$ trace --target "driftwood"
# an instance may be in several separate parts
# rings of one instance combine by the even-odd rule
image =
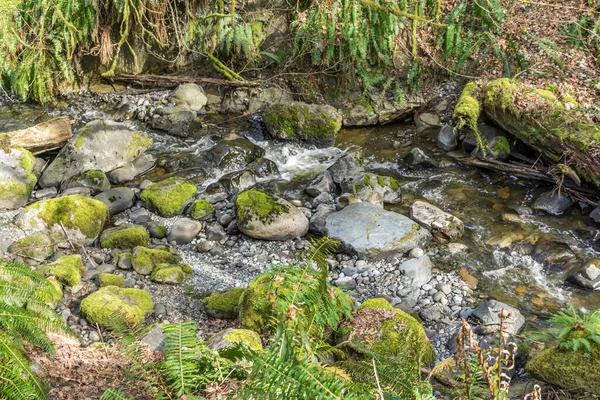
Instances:
[[[72,131],[71,122],[68,117],[57,117],[29,128],[8,132],[0,132],[0,140],[3,146],[16,146],[25,148],[35,155],[46,152],[62,148],[67,141],[73,136]]]
[[[256,87],[260,86],[260,82],[256,81],[233,81],[220,79],[185,76],[148,75],[119,74],[110,79],[114,81],[132,82],[145,85],[150,85],[156,87],[170,88],[175,87],[181,84],[187,83],[210,84],[222,86],[239,87]]]

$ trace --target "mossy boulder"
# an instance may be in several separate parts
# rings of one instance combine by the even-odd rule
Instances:
[[[85,187],[90,189],[91,194],[94,195],[104,191],[109,190],[111,186],[109,181],[105,173],[100,170],[91,170],[79,174],[72,177],[65,185],[60,188],[63,190],[74,188]]]
[[[415,357],[424,364],[429,364],[435,360],[435,350],[426,335],[423,327],[415,318],[404,312],[391,306],[388,301],[382,298],[374,298],[366,301],[355,311],[353,320],[346,326],[340,329],[339,343],[349,341],[347,347],[352,351],[360,354],[372,351],[383,356],[400,357]]]
[[[63,298],[63,294],[62,285],[55,278],[52,277],[48,278],[50,285],[47,289],[38,289],[35,294],[46,304],[50,307],[54,309],[56,308]]]
[[[82,313],[88,322],[95,323],[104,328],[114,328],[124,326],[137,326],[143,323],[147,314],[151,312],[153,308],[153,302],[149,294],[145,290],[130,288],[120,288],[116,286],[106,286],[91,294],[82,300],[80,308]]]
[[[109,211],[105,204],[99,201],[78,195],[72,195],[37,202],[27,207],[18,214],[15,220],[16,224],[25,231],[42,231],[53,236],[63,237],[65,230],[71,240],[87,245],[92,243],[97,238],[104,227],[109,215]]]
[[[152,249],[141,246],[139,246],[133,249],[131,259],[131,263],[135,271],[143,275],[148,275],[160,264],[178,264],[180,260],[180,257],[168,251],[160,249]]]
[[[130,163],[136,159],[150,147],[152,140],[149,136],[137,131],[133,131],[123,124],[108,120],[95,120],[80,128],[61,150],[52,162],[45,170],[39,180],[40,186],[45,187],[57,186],[73,177],[86,171],[99,170],[106,173]]]
[[[203,221],[211,218],[214,214],[214,209],[210,203],[206,200],[198,200],[191,206],[189,212],[190,216],[194,219]]]
[[[535,378],[559,387],[568,391],[585,392],[596,395],[600,395],[600,346],[593,344],[591,355],[586,357],[581,353],[556,347],[552,347],[544,350],[529,361],[526,366],[526,370]]]
[[[54,262],[44,266],[40,269],[47,275],[54,276],[59,282],[67,286],[74,286],[80,283],[85,269],[82,259],[83,258],[79,255],[62,256]]]
[[[163,263],[157,265],[152,271],[150,278],[153,281],[159,283],[173,284],[177,284],[181,283],[185,280],[193,276],[193,270],[189,265],[185,264],[173,264]]]
[[[336,108],[326,105],[309,104],[298,102],[294,102],[290,104],[273,104],[266,109],[263,115],[263,120],[270,136],[276,139],[291,140],[306,142],[321,147],[331,146],[342,125],[342,115]]]
[[[284,199],[280,198],[268,193],[252,189],[243,192],[238,195],[235,202],[235,211],[239,230],[243,233],[253,238],[267,240],[289,240],[304,236],[308,231],[309,225],[309,221],[303,213],[296,207]]]
[[[0,151],[0,209],[16,209],[25,205],[37,181],[35,174],[33,173],[35,162],[34,156],[28,151],[19,147],[12,147],[8,152],[4,150]]]
[[[114,286],[121,287],[125,284],[125,279],[121,276],[115,274],[105,273],[101,273],[96,276],[97,283],[99,287]]]
[[[349,193],[353,193],[363,200],[368,202],[369,194],[374,191],[380,195],[384,203],[389,204],[397,204],[402,202],[402,192],[399,183],[393,177],[377,175],[371,173],[367,173],[352,181],[345,182],[341,185],[344,192]]]
[[[210,337],[206,343],[209,348],[214,351],[218,351],[224,349],[237,347],[239,344],[243,344],[255,351],[262,351],[263,349],[259,334],[251,330],[243,329],[238,329],[228,328]]]
[[[125,249],[131,249],[140,246],[146,246],[150,237],[149,233],[145,227],[138,225],[125,225],[108,229],[103,232],[100,238],[100,243],[103,248],[114,249],[114,248]]]
[[[56,252],[57,248],[54,240],[49,235],[42,233],[36,233],[17,240],[8,249],[8,253],[17,257],[23,263],[29,265],[37,265],[52,256]]]
[[[234,319],[238,317],[238,306],[240,298],[244,292],[244,288],[231,288],[222,292],[213,294],[203,299],[203,303],[207,314],[215,318],[226,319]]]
[[[170,217],[182,214],[186,206],[192,202],[197,192],[196,185],[184,178],[178,177],[172,177],[163,181],[150,185],[141,192],[140,198],[149,208],[164,217]]]

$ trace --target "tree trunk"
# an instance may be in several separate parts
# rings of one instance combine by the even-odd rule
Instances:
[[[10,132],[4,132],[0,133],[0,141],[5,145],[25,148],[35,155],[62,148],[72,135],[71,122],[68,117],[58,117],[31,127]]]

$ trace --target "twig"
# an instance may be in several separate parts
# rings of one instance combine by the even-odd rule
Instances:
[[[97,266],[97,265],[89,255],[83,245],[79,243],[76,243],[81,249],[85,256],[94,268],[98,267]],[[67,239],[67,240],[71,246],[73,251],[76,252],[77,250],[74,245],[69,236],[61,220],[60,225]]]
[[[100,338],[101,344],[102,342],[103,349],[107,358],[109,358],[109,355],[105,342],[99,326],[96,322],[95,326]]]
[[[374,357],[373,359],[372,357],[372,362],[376,381],[378,390],[378,396],[377,396],[379,400],[383,400],[385,399],[380,383],[376,366]]]

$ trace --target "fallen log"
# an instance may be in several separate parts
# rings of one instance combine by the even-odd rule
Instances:
[[[3,147],[22,147],[28,150],[35,155],[62,148],[67,141],[73,136],[72,131],[71,122],[68,117],[57,117],[28,128],[9,132],[0,132],[0,141]]]
[[[187,83],[208,84],[233,87],[258,87],[261,83],[257,81],[233,81],[221,79],[201,77],[181,76],[153,75],[118,74],[111,78],[112,81],[137,82],[137,83],[151,85],[157,87],[169,88],[178,86],[178,85]]]

